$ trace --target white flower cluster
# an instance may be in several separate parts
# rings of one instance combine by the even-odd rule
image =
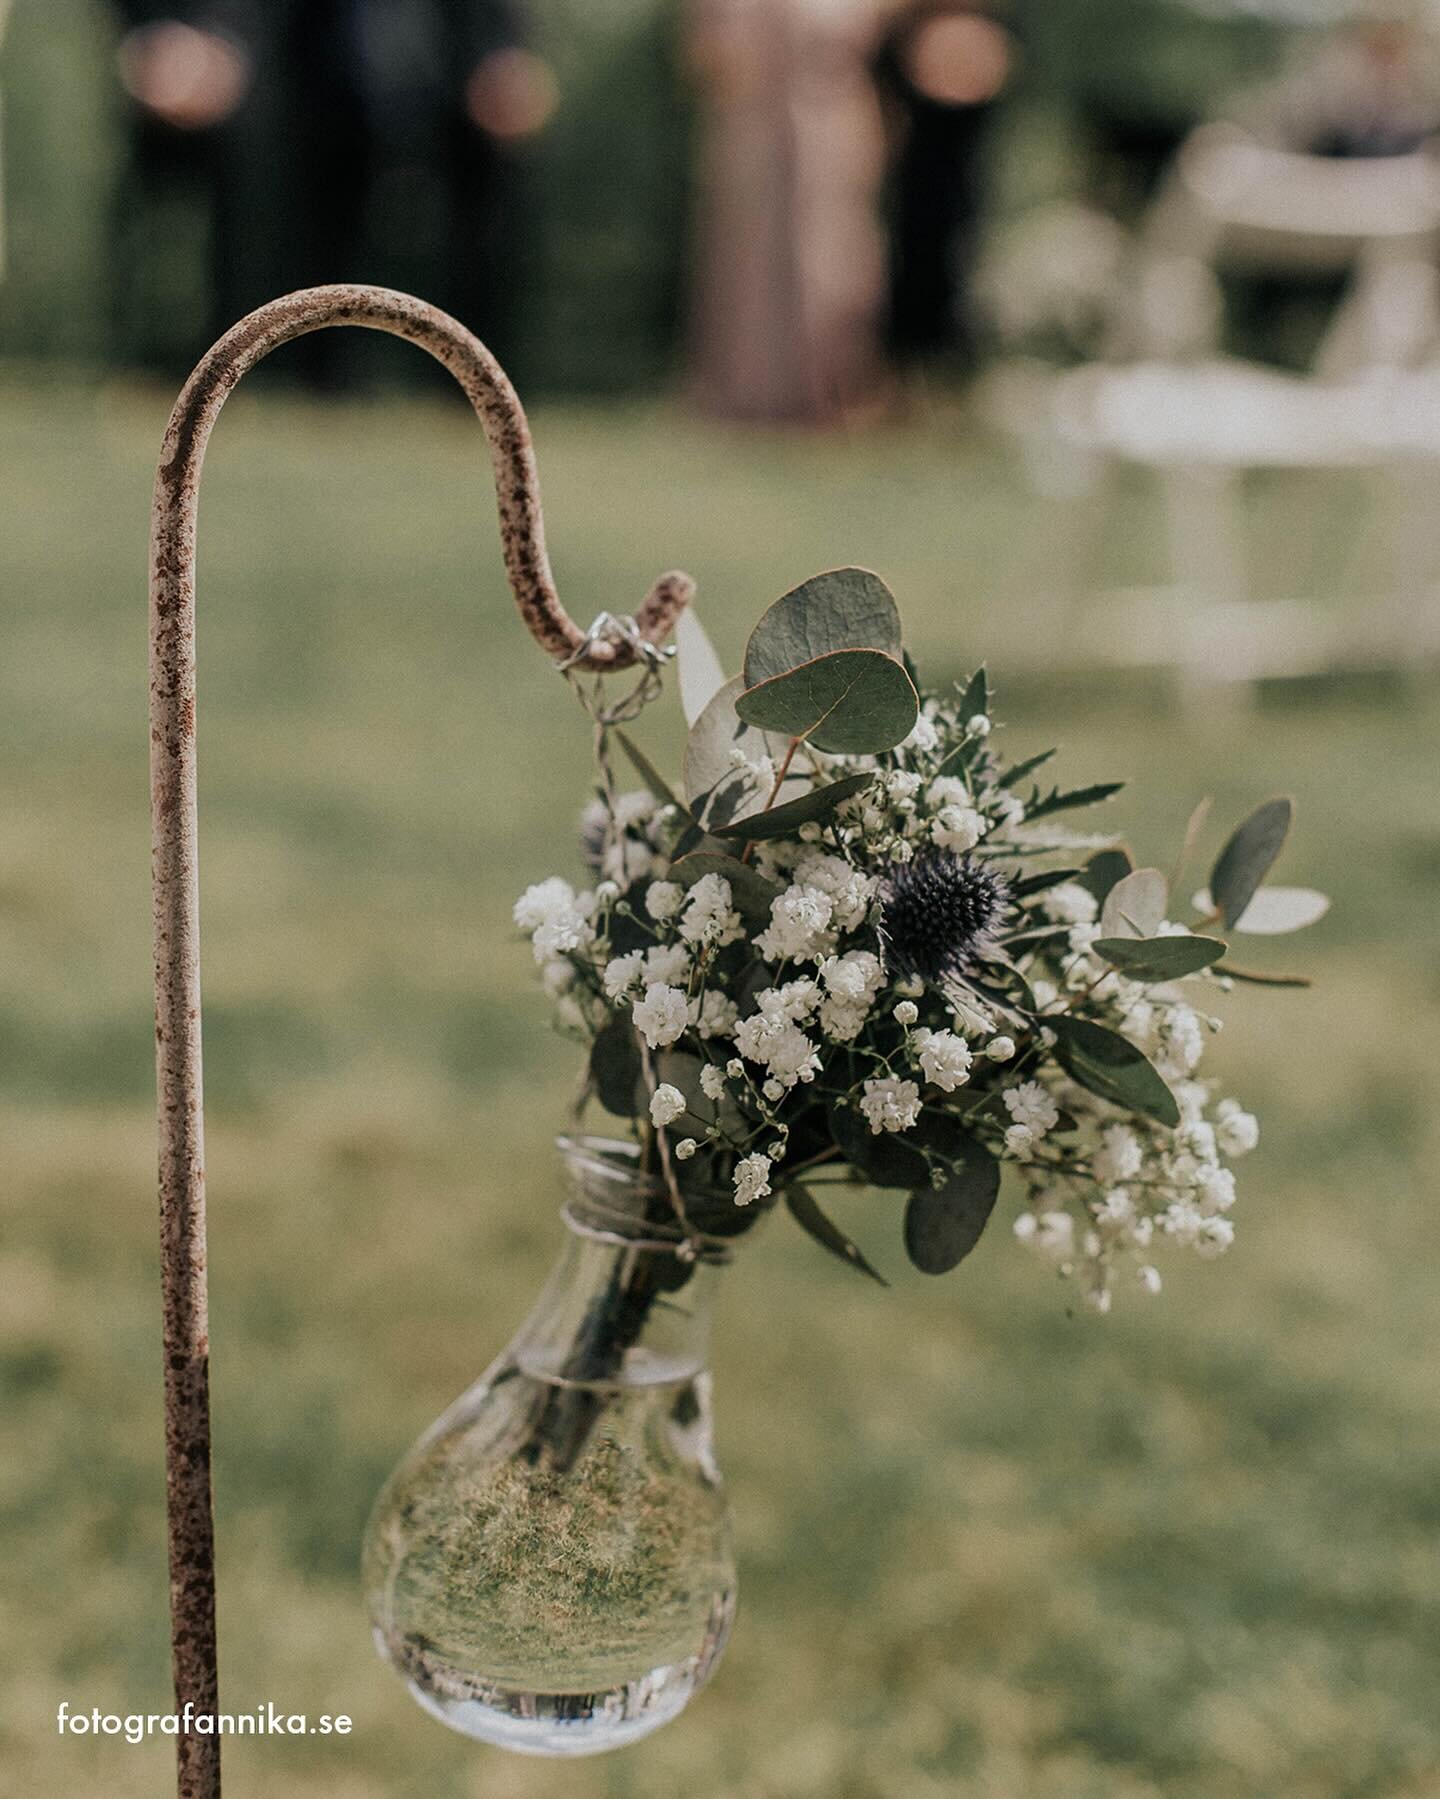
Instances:
[[[1234,1240],[1235,1175],[1225,1164],[1256,1146],[1259,1123],[1232,1098],[1210,1107],[1211,1086],[1194,1078],[1208,1031],[1219,1026],[1187,1002],[1178,984],[1141,986],[1110,971],[1083,946],[1072,947],[1065,959],[1065,985],[1083,984],[1112,1027],[1146,1053],[1175,1096],[1182,1120],[1175,1130],[1109,1108],[1046,1065],[1046,1082],[1032,1081],[1002,1094],[1014,1122],[1005,1134],[1006,1147],[1025,1167],[1031,1206],[1016,1219],[1015,1235],[1078,1282],[1088,1305],[1103,1314],[1111,1305],[1116,1278],[1128,1263],[1142,1291],[1159,1293],[1162,1277],[1150,1258],[1156,1246],[1167,1242],[1209,1259],[1223,1254]],[[1041,1141],[1058,1126],[1062,1110],[1071,1114],[1075,1131],[1067,1164],[1053,1173],[1035,1164]],[[1045,896],[1047,912],[1085,928],[1084,910],[1057,887]],[[1036,983],[1036,999],[1053,1010],[1061,1003],[1052,985]]]

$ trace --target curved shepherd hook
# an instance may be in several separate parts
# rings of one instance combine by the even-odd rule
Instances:
[[[210,350],[189,379],[172,413],[155,482],[151,558],[151,754],[159,1166],[164,1322],[167,1493],[174,1683],[181,1719],[218,1713],[210,1443],[198,913],[194,618],[198,489],[207,439],[226,397],[246,371],[279,345],[315,329],[345,324],[387,331],[418,344],[454,374],[478,415],[490,445],[505,565],[520,614],[540,645],[558,664],[602,672],[628,668],[657,650],[694,589],[687,576],[675,572],[659,578],[632,621],[603,620],[582,632],[559,602],[546,554],[537,475],[525,413],[499,364],[478,340],[454,319],[409,295],[364,286],[328,286],[281,297],[242,320]],[[219,1799],[219,1736],[182,1727],[177,1746],[179,1799]]]

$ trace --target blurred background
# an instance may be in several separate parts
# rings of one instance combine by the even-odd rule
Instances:
[[[576,1074],[508,920],[519,887],[571,865],[590,747],[582,718],[510,615],[479,432],[422,356],[373,334],[326,332],[283,351],[231,401],[210,453],[202,543],[202,825],[223,1694],[228,1704],[351,1713],[350,1739],[238,1741],[226,1753],[234,1793],[362,1799],[1433,1799],[1440,1794],[1440,1383],[1435,1379],[1436,690],[1440,15],[1423,4],[1224,0],[876,4],[863,0],[227,0],[196,5],[0,0],[0,1426],[0,1793],[146,1795],[167,1790],[170,1748],[56,1737],[55,1707],[152,1712],[169,1706],[151,1105],[144,566],[152,463],[178,381],[223,325],[286,287],[346,278],[406,286],[451,308],[499,350],[531,405],[560,590],[577,618],[633,607],[659,568],[686,566],[727,665],[765,604],[818,568],[858,561],[887,577],[932,685],[988,660],[1014,754],[1059,742],[1077,780],[1134,777],[1111,814],[1142,860],[1168,865],[1199,797],[1228,822],[1274,791],[1295,793],[1299,820],[1280,875],[1334,894],[1326,921],[1249,959],[1317,975],[1311,991],[1233,993],[1216,1065],[1263,1120],[1225,1262],[1168,1270],[1165,1294],[1090,1320],[998,1228],[945,1282],[905,1272],[884,1196],[855,1195],[841,1219],[896,1283],[870,1288],[774,1219],[732,1276],[716,1352],[718,1428],[741,1535],[742,1617],[714,1686],[659,1737],[597,1763],[552,1768],[477,1749],[425,1719],[372,1656],[355,1567],[365,1510],[396,1456],[506,1340],[558,1243],[551,1149]],[[684,728],[672,695],[646,719],[646,746],[673,774]]]

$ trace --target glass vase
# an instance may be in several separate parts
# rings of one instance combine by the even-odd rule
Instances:
[[[633,1144],[560,1139],[570,1190],[563,1250],[533,1310],[497,1360],[416,1443],[379,1495],[366,1535],[364,1577],[377,1646],[426,1710],[466,1735],[513,1750],[544,1755],[585,1755],[634,1742],[677,1715],[718,1664],[734,1616],[736,1578],[727,1501],[712,1447],[708,1334],[715,1282],[730,1253],[723,1238],[750,1223],[727,1196],[695,1196],[707,1235],[686,1242],[661,1181],[641,1171]]]

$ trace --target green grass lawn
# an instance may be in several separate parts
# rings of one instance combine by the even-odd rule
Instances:
[[[1253,713],[1181,716],[1160,684],[1005,682],[1005,659],[1026,652],[1023,598],[1045,516],[957,420],[861,441],[737,438],[661,412],[544,411],[535,422],[560,579],[577,616],[632,607],[659,568],[689,566],[728,661],[761,605],[816,568],[859,559],[890,577],[932,679],[990,654],[1017,751],[1060,739],[1079,778],[1135,777],[1115,809],[1142,854],[1167,862],[1193,799],[1213,792],[1222,818],[1277,790],[1296,794],[1300,821],[1283,869],[1336,895],[1330,919],[1252,957],[1316,972],[1312,993],[1235,992],[1215,1062],[1263,1117],[1262,1147],[1242,1166],[1237,1248],[1219,1265],[1170,1266],[1160,1300],[1127,1295],[1108,1321],[1067,1314],[1065,1293],[997,1227],[959,1273],[937,1282],[904,1271],[891,1198],[852,1197],[842,1216],[896,1284],[875,1290],[773,1219],[731,1275],[715,1354],[719,1427],[742,1548],[742,1617],[717,1680],[680,1722],[631,1752],[563,1767],[475,1748],[424,1718],[374,1658],[357,1588],[357,1544],[370,1497],[397,1454],[504,1342],[558,1243],[550,1148],[575,1072],[573,1048],[551,1035],[508,909],[517,889],[563,863],[588,768],[585,722],[508,610],[476,427],[457,407],[312,407],[274,390],[234,401],[212,448],[202,533],[201,714],[207,1056],[223,1684],[228,1703],[353,1714],[348,1741],[245,1740],[227,1751],[229,1793],[323,1799],[1408,1799],[1440,1795],[1440,1397],[1435,1361],[1437,696],[1429,687],[1269,694]],[[0,1145],[0,1380],[3,1390],[0,1792],[138,1799],[167,1789],[169,1747],[56,1738],[55,1706],[153,1712],[168,1705],[150,1090],[144,563],[150,473],[167,396],[0,386]],[[1137,580],[1151,555],[1149,504],[1132,495],[1111,560]],[[679,717],[668,699],[647,740],[675,768]]]

